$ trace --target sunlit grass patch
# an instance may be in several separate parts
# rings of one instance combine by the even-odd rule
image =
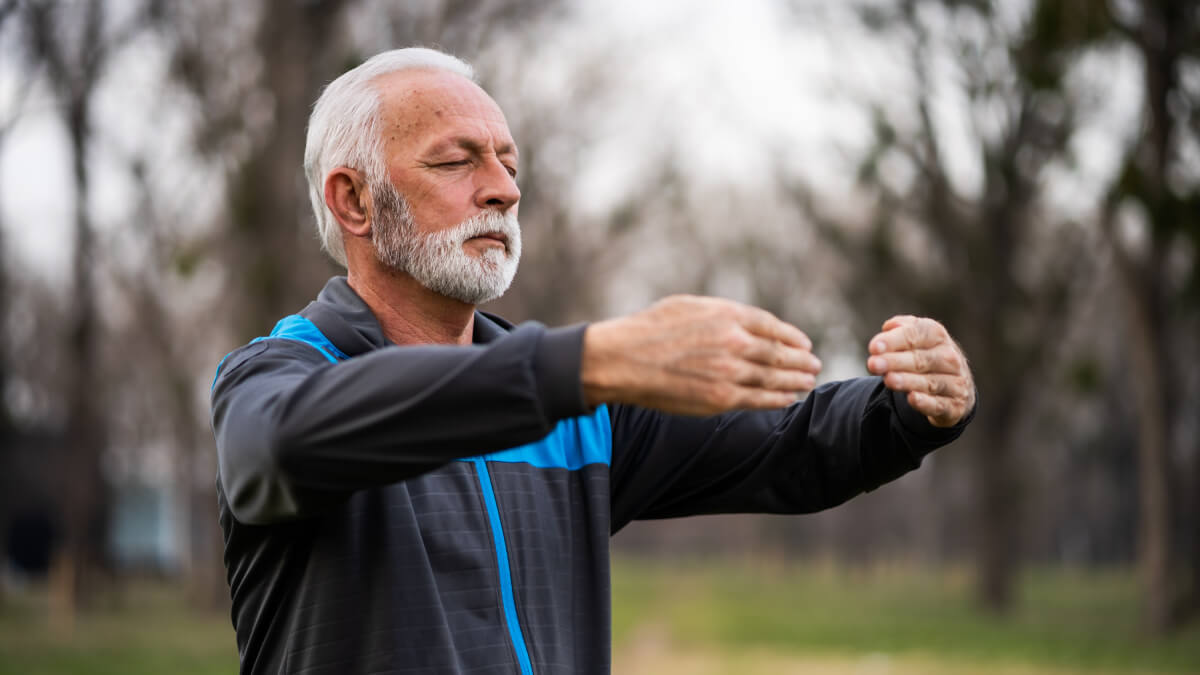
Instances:
[[[783,566],[758,563],[669,564],[617,560],[614,569],[614,629],[619,651],[637,643],[642,629],[658,635],[658,642],[676,646],[684,654],[700,648],[726,654],[766,654],[797,658],[832,654],[853,663],[872,658],[897,673],[896,664],[939,662],[1009,668],[1043,668],[1047,672],[1110,670],[1114,672],[1196,672],[1200,659],[1200,626],[1157,641],[1139,634],[1136,589],[1131,575],[1123,572],[1091,572],[1040,569],[1024,576],[1019,604],[1010,616],[996,617],[980,613],[972,605],[968,577],[961,572],[899,566],[857,570],[828,565]]]

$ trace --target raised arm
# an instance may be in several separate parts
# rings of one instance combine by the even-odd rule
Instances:
[[[870,342],[868,369],[885,377],[861,378],[827,384],[785,410],[745,410],[703,418],[669,415],[637,406],[615,406],[610,409],[613,429],[612,494],[614,532],[633,519],[734,512],[802,513],[832,507],[918,467],[924,455],[958,437],[974,413],[976,393],[965,356],[940,324],[928,319],[894,316]]]
[[[486,345],[388,347],[333,364],[312,345],[287,339],[260,340],[233,353],[222,364],[212,391],[213,427],[217,442],[221,484],[236,517],[246,523],[265,523],[308,515],[353,490],[391,483],[421,474],[456,458],[493,451],[532,442],[546,435],[558,420],[586,412],[578,384],[582,327],[549,330],[530,323]]]
[[[796,392],[810,387],[817,364],[809,352],[806,336],[763,311],[712,298],[669,298],[644,312],[586,327],[551,329],[528,323],[486,345],[385,347],[335,364],[315,346],[288,339],[261,340],[232,353],[220,368],[212,391],[213,425],[217,441],[221,486],[237,519],[249,523],[268,523],[315,513],[354,490],[397,482],[426,472],[454,459],[505,449],[538,440],[551,431],[559,420],[584,414],[605,401],[640,401],[669,411],[691,413],[747,407],[778,407],[795,400]]]

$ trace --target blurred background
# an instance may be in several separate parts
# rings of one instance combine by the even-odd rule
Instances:
[[[208,419],[208,388],[220,357],[305,304],[337,269],[320,254],[300,168],[308,110],[325,83],[376,52],[399,45],[435,45],[470,60],[504,111],[522,154],[524,259],[513,290],[489,309],[513,319],[559,324],[633,311],[672,291],[718,295],[762,306],[812,335],[830,380],[865,374],[865,342],[891,314],[914,313],[940,318],[970,355],[983,407],[962,440],[928,458],[920,471],[827,513],[796,518],[735,516],[636,524],[614,537],[615,672],[773,672],[937,673],[1200,672],[1200,82],[1200,4],[1193,0],[791,0],[730,2],[263,0],[0,0],[0,542],[0,672],[227,673],[237,668],[214,497],[215,455]]]

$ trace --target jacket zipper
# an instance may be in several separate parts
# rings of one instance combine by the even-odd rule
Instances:
[[[502,600],[505,620],[507,624],[510,639],[517,657],[522,675],[533,675],[532,665],[517,615],[509,559],[496,498],[489,472],[483,458],[472,459],[478,476],[492,532],[494,548],[497,559]]]

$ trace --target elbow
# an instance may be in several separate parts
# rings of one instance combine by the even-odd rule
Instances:
[[[218,447],[219,467],[219,478],[231,512],[237,521],[250,525],[267,525],[300,517],[300,509],[293,483],[286,469],[286,454],[281,448],[285,447],[276,439],[262,439],[262,443]]]
[[[274,496],[270,484],[264,481],[253,485],[232,481],[224,485],[231,513],[238,522],[248,525],[267,525],[291,519],[297,515],[294,511],[281,507],[280,500]]]

